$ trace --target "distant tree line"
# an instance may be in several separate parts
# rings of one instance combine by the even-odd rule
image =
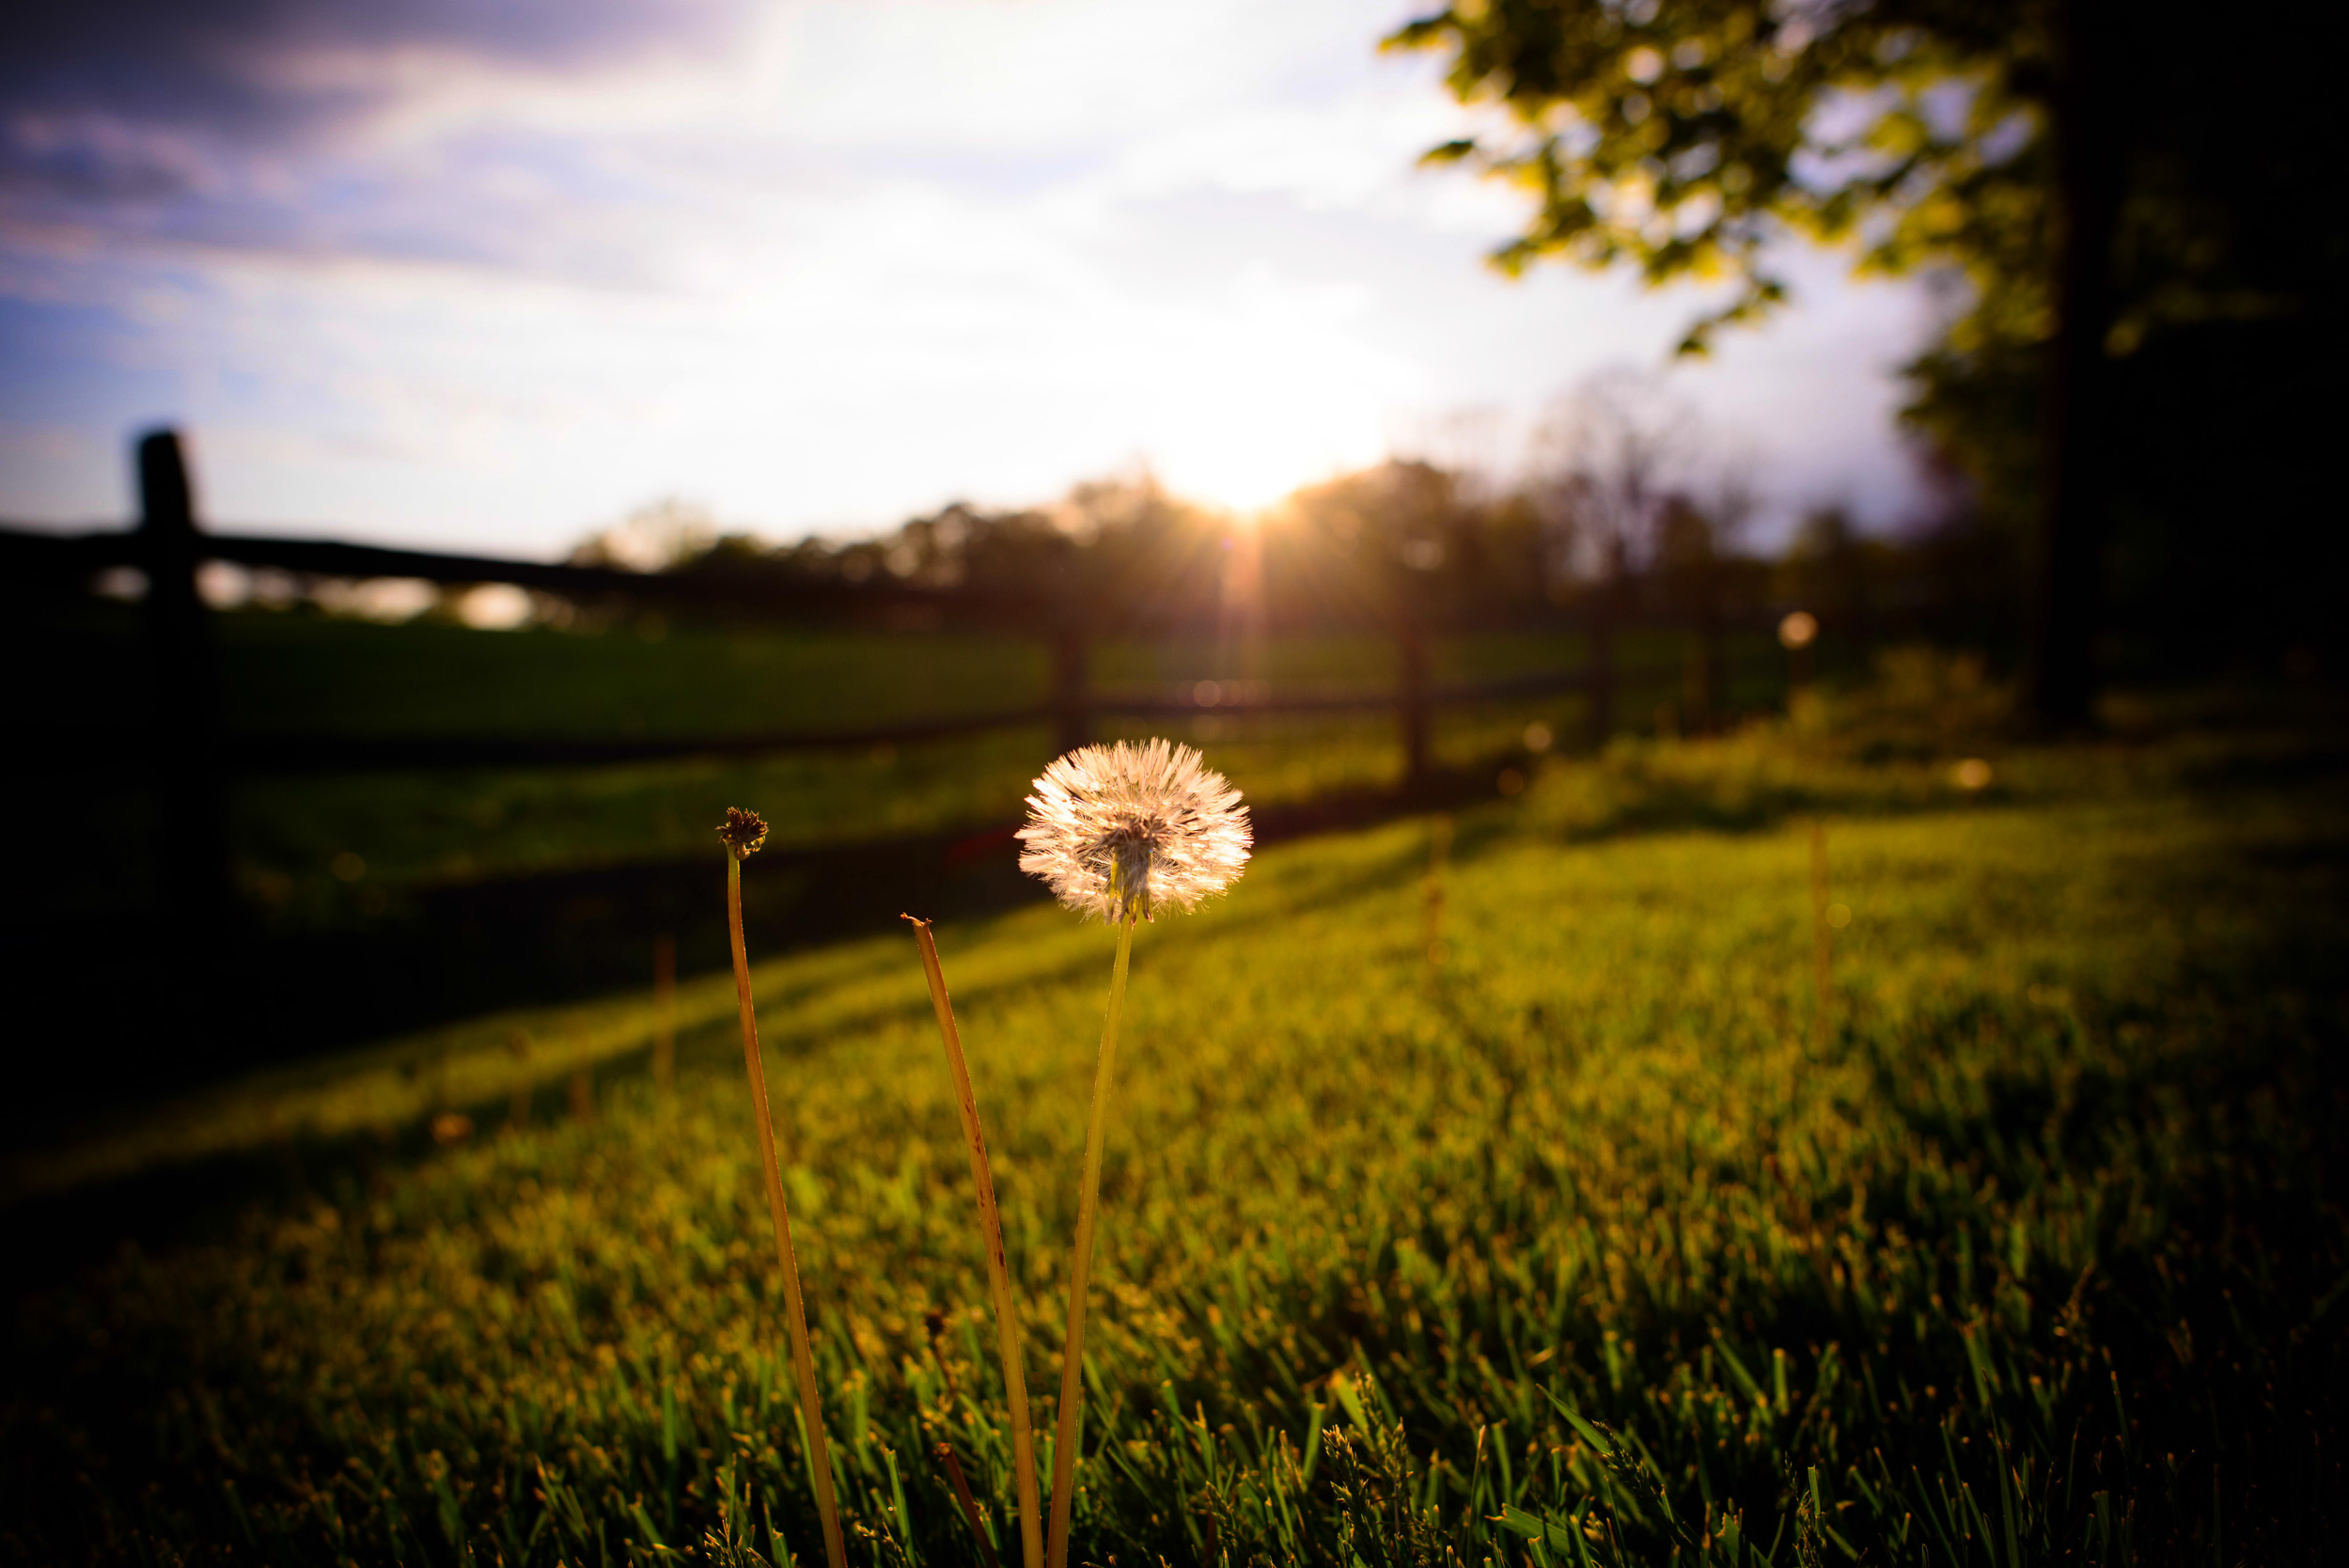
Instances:
[[[1781,548],[1764,555],[1747,538],[1757,496],[1734,468],[1704,472],[1705,442],[1684,412],[1638,376],[1603,375],[1559,404],[1521,471],[1506,478],[1403,457],[1301,489],[1265,512],[1246,518],[1182,499],[1147,474],[1083,482],[1051,506],[994,510],[958,501],[878,537],[775,543],[720,529],[695,509],[666,502],[587,541],[574,562],[665,572],[734,589],[713,599],[835,595],[845,615],[886,587],[934,592],[928,625],[953,619],[959,606],[1018,605],[1095,635],[1537,628],[1591,619],[1755,624],[1800,606],[1819,615],[1831,635],[1863,642],[1924,636],[2013,653],[2020,567],[2009,538],[1985,524],[1962,474],[1927,465],[1932,509],[1893,533],[1864,533],[1842,508],[1815,508]]]

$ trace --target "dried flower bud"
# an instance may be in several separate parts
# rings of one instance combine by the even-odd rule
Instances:
[[[767,832],[767,823],[754,811],[729,807],[727,810],[727,822],[715,830],[736,858],[744,859],[760,849]]]

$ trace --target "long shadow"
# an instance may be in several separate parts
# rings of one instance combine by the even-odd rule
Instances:
[[[728,964],[720,861],[712,856],[582,869],[419,890],[368,920],[329,930],[273,933],[255,922],[196,933],[148,918],[39,922],[19,911],[0,912],[0,980],[19,1001],[8,1095],[0,1097],[0,1152],[58,1141],[101,1108],[112,1114],[257,1068],[511,1007],[556,1005],[650,986],[654,942],[671,936],[682,976],[719,972]],[[753,948],[764,956],[893,931],[902,909],[957,921],[983,917],[1043,898],[1041,886],[1019,873],[1011,826],[765,853],[744,888]],[[1257,810],[1258,839],[1267,844],[1492,799],[1502,770],[1527,760],[1500,754],[1439,775],[1417,792],[1353,790]],[[1730,805],[1668,780],[1650,780],[1643,800],[1580,836],[1608,837],[1664,826],[1753,832],[1822,803],[1801,789],[1756,793]],[[2223,751],[2188,776],[2203,791],[2307,784],[2338,776],[2349,751],[2329,737],[2301,734],[2271,752]],[[1484,854],[1507,830],[1480,813],[1463,820],[1452,855],[1464,863]]]
[[[722,862],[710,858],[575,870],[431,890],[398,914],[364,928],[281,939],[233,932],[211,952],[225,983],[211,1020],[213,1049],[191,1060],[182,1034],[125,1031],[91,1052],[20,1053],[26,1087],[5,1128],[8,1150],[57,1142],[59,1131],[102,1105],[111,1114],[129,1107],[118,1090],[133,1075],[149,1100],[257,1066],[499,1008],[579,999],[650,981],[654,937],[675,938],[681,979],[727,967]],[[0,1205],[0,1248],[44,1261],[33,1277],[59,1279],[128,1240],[182,1242],[218,1234],[253,1198],[271,1193],[347,1200],[434,1148],[427,1122],[372,1132],[298,1137]],[[764,854],[744,886],[747,936],[762,956],[898,930],[908,906],[948,920],[983,917],[1046,898],[1041,886],[1019,872],[1012,825],[979,832]],[[1454,809],[1495,797],[1503,759],[1439,774],[1416,792],[1343,792],[1253,813],[1260,845],[1367,826],[1430,809]],[[87,933],[65,933],[45,947],[11,941],[5,963],[38,974],[43,992],[98,996],[65,971],[78,958],[92,979],[115,945],[164,938],[154,927],[93,942]],[[171,1012],[172,999],[117,972],[102,994],[116,1027]],[[642,1052],[597,1064],[598,1084],[644,1077]],[[485,1134],[508,1119],[503,1102],[454,1106]],[[563,1116],[560,1090],[541,1086],[531,1119]],[[769,1042],[780,1050],[806,1047],[786,1025]],[[76,1035],[101,1043],[84,1017]]]
[[[275,989],[245,1003],[278,1045],[274,1059],[499,1007],[582,998],[648,982],[651,937],[674,933],[685,973],[720,971],[728,962],[724,932],[716,917],[723,871],[700,860],[561,873],[444,890],[385,928],[243,950],[248,976],[271,964],[313,966],[297,975],[275,972]],[[386,1132],[292,1140],[0,1206],[0,1246],[51,1279],[126,1236],[184,1239],[214,1232],[252,1198],[273,1192],[340,1199],[431,1151],[429,1126],[422,1121]],[[763,955],[896,931],[902,908],[951,919],[979,918],[1042,899],[1041,888],[1018,873],[1010,827],[984,832],[771,855],[746,885],[753,945]],[[1355,792],[1257,813],[1260,843],[1366,826],[1433,809],[1456,809],[1493,798],[1503,759],[1442,776],[1418,793]],[[129,1052],[66,1054],[88,1074],[51,1102],[75,1108],[92,1104]],[[1451,852],[1458,862],[1487,853],[1508,835],[1499,820],[1480,811],[1463,819]],[[2298,870],[2333,872],[2342,863],[2340,840],[2320,832],[2282,852]],[[1313,890],[1311,902],[1336,901],[1417,866],[1386,860]],[[1507,1082],[1519,1069],[1461,1014],[1454,1021]],[[11,1129],[26,1143],[56,1141],[58,1118],[18,1117]],[[641,1052],[597,1064],[596,1081],[643,1077]],[[2328,767],[2271,769],[2290,784],[2338,776],[2339,754]],[[485,1132],[506,1119],[501,1102],[460,1107]],[[786,1007],[769,1043],[785,1052],[810,1047],[789,1026]],[[334,988],[363,984],[372,1008],[337,1008]],[[559,1089],[540,1092],[537,1120],[562,1115]],[[1777,816],[1767,811],[1709,827],[1750,831]],[[42,973],[37,994],[65,994],[59,973]],[[232,1069],[187,1070],[177,1082],[198,1082]],[[2221,792],[2238,779],[2224,773],[2197,782]],[[2333,939],[2329,925],[2301,945],[2321,949]],[[126,987],[106,994],[119,1007]]]
[[[51,1027],[26,1028],[9,1056],[10,1093],[0,1107],[0,1152],[48,1142],[101,1109],[110,1114],[256,1068],[505,1008],[558,1004],[650,984],[656,939],[673,938],[681,979],[728,966],[721,859],[711,856],[581,869],[418,890],[365,922],[330,930],[274,933],[253,921],[192,932],[153,917],[0,927],[0,980],[15,996],[55,998]],[[744,885],[746,932],[756,951],[767,956],[896,930],[901,910],[963,921],[1043,899],[1042,887],[1019,870],[1011,823],[986,830],[766,852]],[[1348,791],[1256,811],[1261,844],[1372,824],[1402,815],[1491,798],[1507,758],[1440,773],[1416,791]]]

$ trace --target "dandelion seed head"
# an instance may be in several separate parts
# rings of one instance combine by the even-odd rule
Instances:
[[[1226,886],[1243,871],[1253,842],[1248,812],[1224,776],[1206,768],[1199,751],[1162,740],[1083,747],[1057,759],[1033,784],[1020,869],[1045,881],[1065,906],[1113,924],[1131,918],[1151,919],[1161,908],[1186,910]]]
[[[756,812],[729,807],[727,810],[727,821],[715,830],[736,859],[745,859],[760,848],[767,832],[767,824]]]

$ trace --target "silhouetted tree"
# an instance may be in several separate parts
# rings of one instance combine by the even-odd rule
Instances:
[[[1636,266],[1650,282],[1726,275],[1739,284],[1729,303],[1695,325],[1683,348],[1699,352],[1716,326],[1750,320],[1786,296],[1768,247],[1788,232],[1850,247],[1861,271],[1940,270],[1964,280],[1943,340],[1909,368],[1919,394],[1910,412],[1973,466],[1992,519],[2026,484],[2035,491],[2029,663],[2032,705],[2049,723],[2075,723],[2087,714],[2100,576],[2115,503],[2160,510],[2176,526],[2212,525],[2185,501],[2226,463],[2307,474],[2325,365],[2343,336],[2333,279],[2345,248],[2341,204],[2315,197],[2337,183],[2344,135],[2324,50],[2208,14],[2146,13],[2106,0],[1477,0],[1410,23],[1389,44],[1447,49],[1457,96],[1506,104],[1518,133],[1441,146],[1430,157],[1465,160],[1532,189],[1539,209],[1495,259],[1512,272],[1541,258]],[[2185,410],[2199,402],[2253,447],[2222,455]],[[2264,416],[2244,418],[2208,374],[2228,362],[2245,368],[2245,392]],[[2188,483],[2127,485],[2115,448],[2153,470],[2189,468]],[[2133,443],[2132,415],[2161,415],[2172,435],[2152,445]],[[2166,341],[2194,340],[2200,352],[2152,353]],[[2118,375],[2116,366],[2143,354],[2151,370]],[[2266,485],[2271,512],[2294,487]]]
[[[1592,558],[1577,567],[1603,580],[1622,576],[1651,562],[1663,508],[1670,494],[1690,485],[1696,445],[1695,418],[1687,407],[1664,390],[1653,376],[1621,367],[1598,371],[1551,405],[1535,435],[1532,488],[1569,524],[1573,541]]]

